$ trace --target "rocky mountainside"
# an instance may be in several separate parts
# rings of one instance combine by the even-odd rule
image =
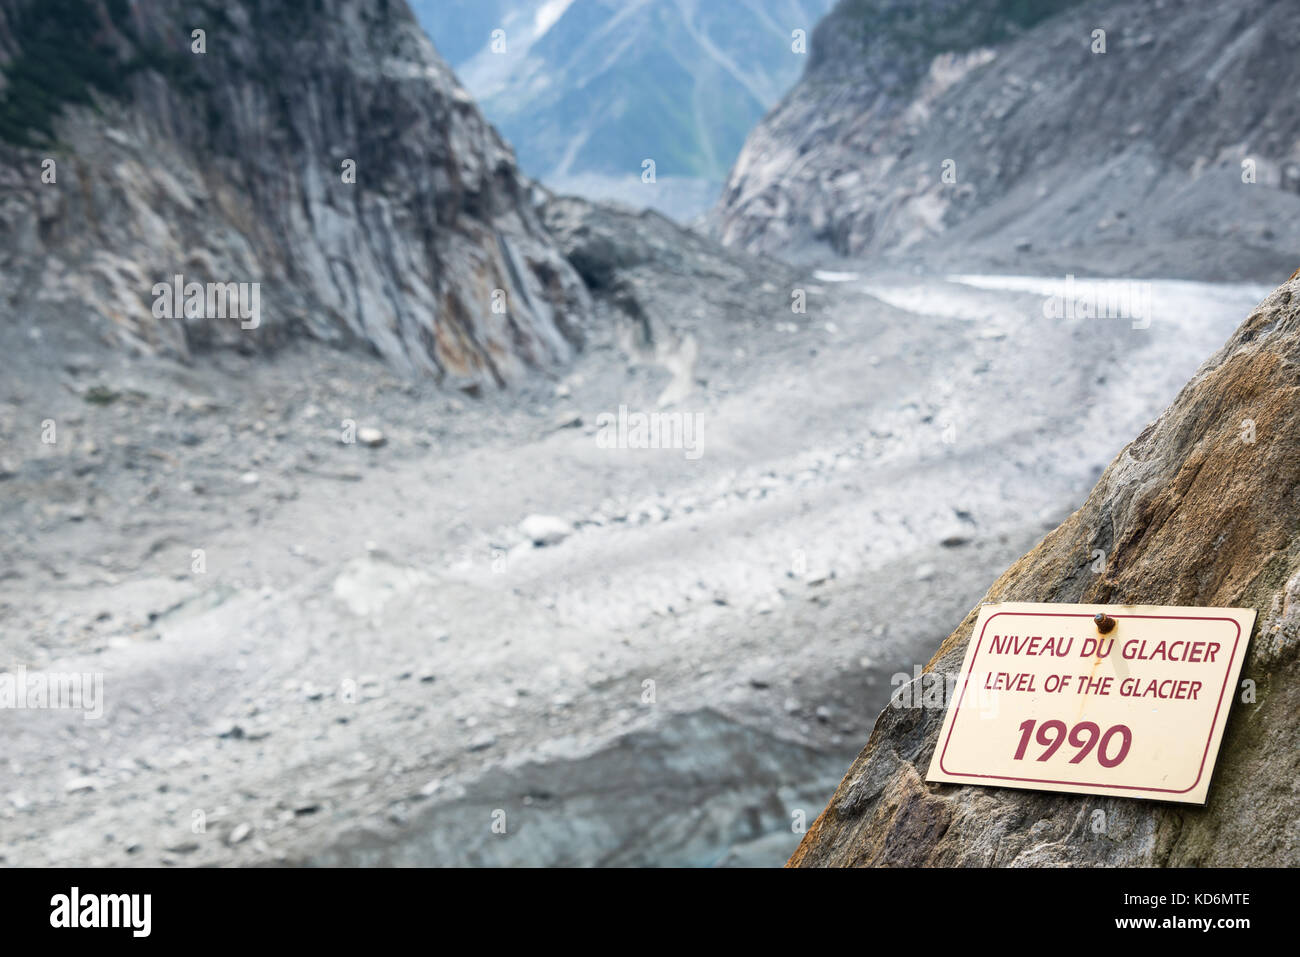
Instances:
[[[790,862],[794,865],[1089,865],[1246,866],[1299,864],[1300,756],[1293,744],[1300,729],[1300,352],[1300,282],[1294,278],[1264,301],[1219,351],[1205,363],[1166,411],[1115,458],[1083,506],[994,582],[983,601],[1134,603],[1255,608],[1260,613],[1241,676],[1253,685],[1253,694],[1240,694],[1231,714],[1205,809],[1143,801],[924,783],[942,721],[943,708],[885,708],[868,742]],[[934,655],[928,669],[956,675],[979,608],[973,609]],[[1104,571],[1090,569],[1094,548],[1106,552]],[[1104,810],[1105,828],[1093,828],[1095,810]]]
[[[729,0],[725,4],[692,0],[418,0],[412,5],[433,39],[487,115],[517,150],[522,169],[558,190],[656,208],[680,216],[693,216],[709,208],[751,128],[797,79],[806,61],[807,37],[831,5],[831,0]],[[642,163],[649,158],[656,162],[655,186],[642,183]],[[802,52],[794,50],[796,29],[804,32]]]
[[[1291,2],[1248,0],[1226,7],[1210,0],[1064,0],[1030,3],[982,0],[842,0],[815,31],[806,75],[749,137],[713,216],[723,241],[752,249],[835,252],[845,256],[894,256],[911,261],[929,251],[956,265],[967,259],[1000,271],[1039,272],[1064,265],[1106,273],[1266,278],[1289,274],[1300,230],[1300,108],[1284,94],[1300,77],[1300,21]]]
[[[373,350],[398,369],[467,388],[506,383],[527,369],[565,362],[581,341],[590,306],[582,284],[540,224],[512,154],[479,113],[401,0],[256,1],[184,4],[174,0],[0,0],[0,237],[0,297],[10,314],[35,326],[50,316],[84,318],[108,340],[148,352],[185,356],[214,344],[261,350],[304,336]],[[160,283],[204,284],[258,283],[252,321],[218,318],[221,308],[179,319]]]

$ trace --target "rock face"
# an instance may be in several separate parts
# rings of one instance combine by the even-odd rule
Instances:
[[[736,352],[754,346],[754,337],[768,334],[774,316],[790,315],[791,290],[797,285],[797,272],[785,263],[725,247],[648,209],[635,213],[617,206],[590,203],[573,197],[549,198],[541,207],[542,220],[590,290],[597,323],[615,331],[623,352],[666,370],[673,379],[656,399],[659,405],[670,405],[684,398],[708,369],[733,360]]]
[[[649,210],[633,213],[621,207],[590,203],[574,197],[549,198],[540,208],[543,222],[597,301],[610,304],[644,325],[645,336],[653,338],[655,325],[671,326],[670,317],[707,335],[709,325],[722,325],[756,311],[752,299],[756,288],[765,284],[790,284],[796,274],[788,265],[773,259],[726,248]],[[789,302],[788,290],[781,289],[783,307]]]
[[[0,196],[0,295],[19,317],[46,309],[102,325],[106,335],[145,351],[182,355],[217,345],[268,349],[299,335],[375,350],[399,369],[460,385],[503,384],[527,369],[565,361],[580,343],[590,304],[580,281],[541,226],[513,157],[438,56],[402,0],[284,0],[193,5],[166,0],[0,0]],[[185,283],[260,283],[259,322],[249,329],[226,317],[167,318],[155,286],[180,275]]]
[[[1241,676],[1254,683],[1254,697],[1239,694],[1229,720],[1205,809],[1140,801],[924,783],[944,710],[886,708],[867,744],[792,858],[793,866],[913,865],[1299,865],[1300,755],[1294,744],[1300,729],[1300,346],[1300,282],[1293,279],[1264,300],[1219,352],[1204,364],[1171,406],[1113,461],[1083,506],[996,581],[983,600],[1121,603],[1254,607],[1260,613]],[[928,668],[956,675],[978,611],[974,608],[935,654]],[[1103,572],[1091,571],[1093,549],[1107,554]],[[1100,834],[1091,826],[1098,808],[1106,815]]]
[[[1202,279],[1285,276],[1300,235],[1300,115],[1272,90],[1290,88],[1300,76],[1300,26],[1292,5],[1271,0],[1246,0],[1227,11],[1211,0],[1019,3],[993,0],[842,0],[814,33],[808,67],[802,81],[750,135],[715,211],[714,225],[725,243],[774,252],[813,248],[853,256],[899,253],[910,258],[928,246],[952,262],[962,254],[1029,272],[1053,262],[1163,276],[1172,270]]]

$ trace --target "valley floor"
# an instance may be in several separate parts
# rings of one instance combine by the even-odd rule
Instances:
[[[1076,506],[1113,456],[1155,416],[1268,290],[1245,286],[1153,282],[1151,321],[1044,317],[1044,299],[1061,293],[1040,281],[861,274],[843,270],[809,276],[807,313],[703,342],[687,396],[667,410],[699,414],[701,450],[602,448],[596,418],[621,406],[652,413],[671,375],[598,340],[563,380],[535,381],[504,397],[456,398],[398,380],[372,361],[304,345],[267,360],[220,353],[189,364],[120,357],[89,339],[57,342],[16,321],[3,331],[4,381],[0,385],[0,652],[9,671],[103,675],[103,718],[68,710],[0,710],[0,853],[4,864],[781,864],[864,743],[898,673],[911,677],[998,574]],[[571,527],[564,539],[538,548],[518,528],[529,514],[556,516]],[[340,442],[347,421],[384,432],[382,446]]]

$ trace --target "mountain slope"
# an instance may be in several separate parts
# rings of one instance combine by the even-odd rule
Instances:
[[[795,29],[809,34],[832,0],[737,0],[721,5],[692,0],[522,0],[481,4],[457,0],[427,0],[414,7],[427,29],[501,133],[515,146],[523,169],[558,189],[610,195],[635,205],[673,206],[662,194],[668,190],[692,190],[683,202],[695,213],[709,205],[751,128],[797,78],[807,58],[791,49]],[[640,181],[645,159],[655,160],[658,190]],[[492,47],[492,29],[501,29],[504,49]],[[469,40],[475,33],[480,39],[476,50]]]
[[[1024,865],[1249,866],[1299,864],[1300,756],[1293,744],[1300,731],[1300,367],[1300,282],[1293,279],[1266,299],[1184,388],[1174,403],[1112,462],[1083,506],[998,579],[982,601],[1135,603],[1256,608],[1259,616],[1241,675],[1254,694],[1240,693],[1230,715],[1207,805],[1203,809],[1103,797],[923,783],[945,713],[943,708],[885,708],[867,744],[790,862],[795,866],[856,865]],[[977,605],[935,653],[928,670],[956,675],[977,615]],[[1094,548],[1106,553],[1104,571],[1091,572]],[[1104,811],[1105,828],[1095,830],[1097,809]]]
[[[821,248],[848,256],[934,253],[1031,271],[1077,262],[1101,271],[1178,272],[1202,279],[1287,274],[1300,235],[1300,106],[1274,91],[1290,89],[1300,77],[1300,24],[1290,3],[1248,0],[1228,8],[1205,0],[1161,4],[1118,0],[1026,4],[993,0],[842,0],[815,32],[808,70],[800,83],[749,137],[715,212],[715,226],[725,242],[767,251]],[[1242,182],[1247,160],[1255,182]]]
[[[263,0],[195,5],[163,0],[127,4],[118,0],[0,0],[0,64],[6,81],[0,99],[0,294],[15,314],[37,323],[47,314],[87,319],[113,341],[180,356],[211,345],[268,348],[300,335],[373,349],[399,369],[470,387],[505,383],[527,369],[566,361],[580,341],[589,306],[583,286],[540,225],[511,153],[481,116],[400,0]],[[178,275],[187,283],[260,283],[260,321],[247,328],[227,318],[168,318],[155,286]],[[46,159],[54,161],[55,182],[41,180]],[[205,52],[196,52],[193,29],[204,29]]]

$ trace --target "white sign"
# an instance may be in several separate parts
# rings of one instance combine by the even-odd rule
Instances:
[[[935,781],[1204,803],[1256,614],[1252,609],[1034,603],[1000,603],[981,607],[926,778]]]

